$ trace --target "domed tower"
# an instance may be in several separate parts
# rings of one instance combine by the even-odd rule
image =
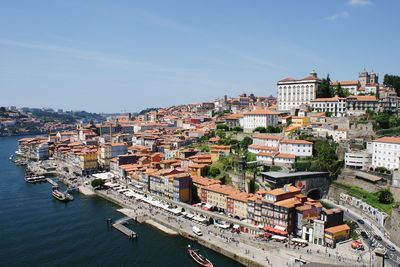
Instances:
[[[361,87],[365,87],[366,84],[369,83],[369,76],[368,72],[367,72],[364,67],[364,70],[359,73],[359,77],[358,79],[360,83]]]
[[[315,70],[313,70],[310,72],[310,76],[315,77],[313,78],[317,78],[317,74]]]

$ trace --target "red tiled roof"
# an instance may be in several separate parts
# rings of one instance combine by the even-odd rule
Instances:
[[[391,143],[400,144],[400,137],[384,137],[374,140],[374,142],[387,143]]]

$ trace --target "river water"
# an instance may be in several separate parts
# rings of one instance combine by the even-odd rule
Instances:
[[[116,211],[117,206],[96,196],[86,197],[78,193],[74,194],[74,201],[67,203],[63,203],[56,200],[51,196],[51,185],[46,183],[36,184],[27,184],[24,179],[24,167],[16,166],[8,160],[9,156],[14,153],[17,147],[17,139],[22,137],[0,137],[0,266],[66,266],[70,267],[75,266],[196,266],[185,250],[190,241],[180,237],[172,237],[146,225],[132,223],[132,227],[138,234],[139,238],[135,240],[130,240],[118,231],[107,226],[106,218],[118,219],[124,216]],[[232,260],[196,244],[191,244],[196,247],[217,266],[242,266]]]

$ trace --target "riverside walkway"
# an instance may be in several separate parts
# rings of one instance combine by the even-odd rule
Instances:
[[[183,236],[188,238],[193,237],[192,226],[195,225],[199,227],[203,233],[203,237],[195,237],[197,242],[226,256],[236,260],[247,266],[296,266],[295,259],[301,259],[307,262],[330,264],[341,266],[367,266],[368,252],[361,255],[360,261],[357,260],[357,251],[349,250],[348,247],[342,246],[339,250],[327,249],[326,250],[319,246],[310,243],[307,248],[293,247],[294,246],[286,247],[283,243],[273,241],[265,242],[260,242],[254,239],[253,235],[249,233],[234,234],[229,231],[212,226],[199,225],[194,222],[181,217],[176,217],[168,213],[161,209],[154,207],[147,203],[130,199],[116,192],[110,191],[96,191],[97,194],[124,207],[131,210],[135,217],[145,216],[177,232]]]

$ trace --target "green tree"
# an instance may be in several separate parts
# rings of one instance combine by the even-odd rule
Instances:
[[[329,73],[326,78],[321,80],[321,82],[316,93],[317,98],[325,98],[333,96],[332,88],[331,83],[331,79],[330,81]]]
[[[240,145],[243,149],[247,150],[248,146],[252,144],[253,143],[253,139],[247,136],[246,137],[245,136],[241,142],[240,141]]]
[[[387,112],[378,112],[373,118],[375,121],[375,128],[378,129],[386,129],[390,128],[390,122],[389,124],[390,114]]]
[[[246,160],[247,162],[256,161],[256,154],[252,153],[247,151],[245,154]]]
[[[348,90],[343,88],[342,87],[340,83],[339,82],[335,89],[334,95],[337,95],[339,97],[348,97],[350,94]]]
[[[400,96],[400,76],[394,75],[385,74],[383,83],[387,86],[393,87],[395,90],[398,96]]]
[[[393,195],[388,188],[384,188],[386,189],[381,189],[381,190],[377,192],[379,202],[385,204],[392,204],[394,202],[394,198]]]
[[[93,188],[100,187],[104,186],[105,182],[105,180],[101,179],[95,179],[91,181],[91,184]]]
[[[391,128],[400,126],[400,117],[396,116],[390,116],[389,119],[389,127]]]
[[[217,130],[229,131],[229,129],[228,125],[224,124],[218,124],[216,127]]]
[[[243,128],[239,126],[237,126],[233,128],[233,131],[238,132],[243,132]]]
[[[256,127],[253,131],[253,132],[266,133],[267,131],[268,130],[264,127]]]
[[[279,133],[283,130],[279,127],[271,126],[271,125],[267,127],[266,132],[269,133]]]
[[[221,173],[220,169],[216,166],[211,166],[208,172],[208,176],[215,177],[219,176]]]

